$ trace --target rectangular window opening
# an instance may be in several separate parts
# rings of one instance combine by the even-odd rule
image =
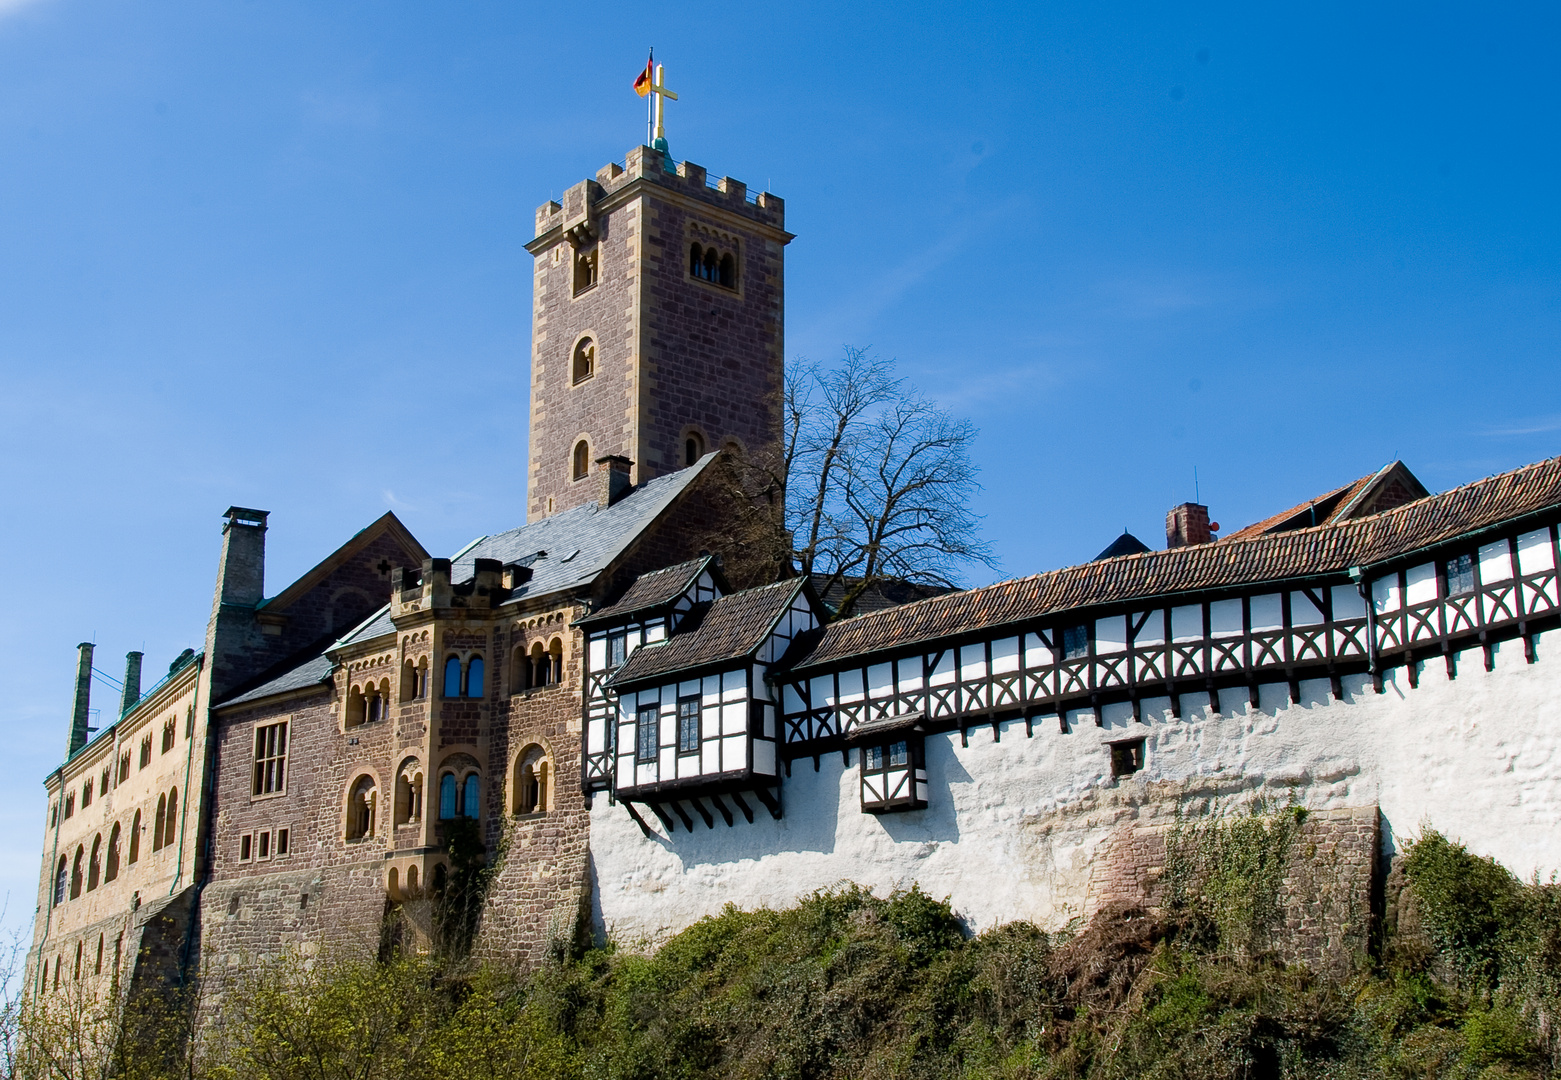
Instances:
[[[678,702],[678,753],[692,753],[700,750],[700,724],[701,706],[700,697],[692,697],[680,698]]]
[[[288,854],[290,834],[290,829],[286,828],[280,828],[276,834],[276,846],[275,855],[282,856]]]
[[[627,644],[626,635],[621,632],[610,636],[607,640],[607,665],[610,669],[614,669],[622,665],[626,658],[626,648]]]
[[[1088,627],[1083,625],[1064,628],[1061,635],[1063,656],[1064,660],[1078,659],[1088,655],[1089,648]]]
[[[1113,779],[1134,773],[1143,768],[1145,739],[1134,740],[1109,744],[1111,768]]]
[[[245,835],[240,838],[239,851],[239,858],[241,862],[249,861],[252,857],[252,845],[253,839],[251,835]]]
[[[288,723],[284,722],[255,728],[255,756],[253,774],[252,795],[257,796],[280,793],[285,790]]]
[[[270,858],[270,848],[271,834],[267,831],[258,834],[258,857],[262,859]]]
[[[1447,585],[1447,593],[1448,597],[1463,595],[1474,592],[1475,587],[1472,555],[1464,554],[1449,560],[1446,565]]]
[[[638,709],[636,721],[637,760],[642,763],[656,761],[659,744],[658,726],[659,722],[659,704]]]

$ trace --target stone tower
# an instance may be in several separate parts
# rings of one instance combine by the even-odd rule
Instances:
[[[685,466],[707,452],[731,445],[755,455],[779,449],[783,371],[783,256],[791,235],[784,230],[784,201],[768,192],[750,197],[744,184],[728,177],[712,183],[703,168],[688,161],[674,166],[655,148],[632,149],[623,165],[613,163],[537,210],[535,239],[526,246],[535,259],[527,521],[598,499],[596,472],[608,457],[630,460],[635,484]]]

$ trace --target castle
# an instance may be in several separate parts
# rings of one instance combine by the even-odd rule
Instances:
[[[1561,458],[1433,495],[1400,462],[1220,539],[1196,503],[1171,511],[1164,551],[1123,538],[1086,564],[835,620],[805,578],[756,574],[719,527],[730,506],[730,461],[777,451],[783,366],[784,203],[643,146],[537,211],[526,524],[435,558],[389,513],[277,593],[265,594],[265,510],[228,509],[205,644],[142,693],[140,653],[129,654],[117,720],[88,730],[92,645],[82,645],[67,757],[51,774],[29,982],[34,994],[123,975],[136,987],[291,951],[378,950],[391,911],[413,945],[426,939],[428,901],[450,887],[452,837],[475,837],[491,869],[471,940],[475,955],[531,964],[589,936],[650,942],[730,903],[779,905],[846,879],[881,890],[917,883],[981,927],[1021,918],[1057,928],[1113,903],[1153,903],[1168,827],[1180,818],[1266,800],[1304,804],[1315,873],[1293,885],[1292,953],[1324,965],[1364,948],[1375,887],[1401,836],[1429,823],[1525,875],[1561,869],[1561,744],[1555,725]]]

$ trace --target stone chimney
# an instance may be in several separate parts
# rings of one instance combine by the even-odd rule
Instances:
[[[78,648],[78,665],[75,688],[73,713],[68,745],[67,760],[84,747],[88,740],[88,729],[90,694],[90,685],[94,647],[93,643],[79,643]]]
[[[256,628],[255,608],[264,597],[265,534],[269,512],[234,506],[225,511],[222,532],[222,543],[211,617],[207,628],[206,663],[211,673],[207,692],[214,700],[257,673],[253,668],[256,654],[252,634]]]
[[[140,698],[140,688],[143,653],[135,651],[127,653],[120,711],[121,717],[137,704]]]
[[[1177,505],[1167,514],[1166,523],[1167,547],[1171,549],[1207,543],[1214,539],[1213,533],[1219,529],[1218,523],[1211,523],[1207,506],[1191,502]]]
[[[599,504],[603,509],[613,505],[623,497],[632,487],[630,473],[633,463],[630,459],[617,455],[610,455],[596,460],[598,480]]]

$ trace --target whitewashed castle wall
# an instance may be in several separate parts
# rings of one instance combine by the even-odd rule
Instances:
[[[1089,712],[1069,714],[1069,734],[1037,719],[1028,738],[1024,720],[971,726],[964,747],[959,731],[927,736],[932,795],[929,809],[912,814],[876,816],[860,812],[857,751],[847,768],[839,751],[795,761],[784,784],[785,818],[647,838],[622,809],[598,798],[591,823],[596,928],[623,941],[655,940],[731,903],[744,907],[787,905],[811,891],[849,880],[880,890],[916,885],[951,902],[978,930],[1022,918],[1054,929],[1090,913],[1098,898],[1099,855],[1124,825],[1167,823],[1176,810],[1230,812],[1261,798],[1322,811],[1380,808],[1384,854],[1429,825],[1526,876],[1561,871],[1561,725],[1556,724],[1561,686],[1561,631],[1534,635],[1538,662],[1527,664],[1521,639],[1496,644],[1493,671],[1486,673],[1479,648],[1458,657],[1458,678],[1450,682],[1439,661],[1424,665],[1413,689],[1402,666],[1385,673],[1383,694],[1375,694],[1366,675],[1343,677],[1344,700],[1331,700],[1329,680],[1302,680],[1300,703],[1292,703],[1286,683],[1264,683],[1256,709],[1241,695],[1224,695],[1225,714],[1211,714],[1207,694],[1183,694],[1181,719],[1171,717],[1169,698],[1144,698],[1140,724],[1125,704],[1103,706],[1099,728]],[[1113,781],[1107,742],[1140,736],[1147,740],[1144,770]]]

